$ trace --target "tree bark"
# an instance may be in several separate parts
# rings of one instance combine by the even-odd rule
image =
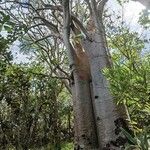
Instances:
[[[126,142],[125,138],[121,133],[120,129],[121,127],[126,129],[129,131],[128,125],[129,117],[125,107],[123,104],[118,106],[114,101],[112,96],[109,90],[109,84],[107,80],[103,74],[103,69],[107,67],[111,67],[111,62],[109,52],[107,48],[107,44],[103,22],[102,18],[103,14],[103,10],[105,5],[108,0],[103,0],[98,3],[94,0],[91,0],[90,4],[91,10],[91,17],[89,26],[87,29],[89,33],[89,38],[92,40],[84,39],[83,42],[83,46],[88,55],[91,71],[93,89],[94,99],[93,104],[96,123],[99,146],[99,149],[118,150],[122,147],[123,147]]]
[[[115,147],[115,150],[120,149],[120,146],[124,144],[125,143],[117,143],[118,138],[120,135],[115,133],[115,129],[116,131],[118,127],[116,124],[117,121],[124,121],[120,124],[124,124],[128,118],[126,111],[123,106],[117,106],[113,100],[113,98],[109,90],[109,86],[108,82],[103,74],[103,70],[104,68],[109,66],[108,57],[107,55],[106,57],[104,42],[103,36],[93,33],[90,37],[94,40],[91,42],[92,41],[85,40],[83,44],[86,51],[88,52],[89,60],[91,68],[92,82],[94,94],[94,101],[93,101],[95,116],[97,128],[97,131],[100,149],[104,149],[107,148],[111,149]]]
[[[72,94],[74,99],[73,100],[73,106],[75,117],[75,145],[75,149],[78,150],[82,149],[89,150],[96,149],[98,145],[97,144],[97,138],[95,124],[94,118],[93,111],[91,96],[89,75],[86,69],[87,63],[89,64],[89,63],[85,54],[86,53],[81,52],[82,50],[82,48],[76,43],[75,50],[72,46],[70,42],[70,24],[71,22],[70,17],[69,0],[64,0],[63,2],[64,22],[64,33],[63,37],[65,45],[67,49],[68,56],[70,65],[70,68],[72,72],[73,77],[72,82]],[[78,52],[80,52],[84,55],[81,55],[85,58],[86,62],[82,61],[82,59],[78,54]]]
[[[75,96],[73,101],[74,101],[73,105],[75,117],[75,149],[82,149],[89,150],[96,149],[98,146],[96,131],[96,127],[94,117],[92,103],[90,87],[90,83],[89,80],[83,79],[81,79],[81,78],[77,71],[75,71],[74,74],[74,79],[75,89],[73,92]]]
[[[103,74],[103,69],[109,66],[110,67],[110,63],[107,48],[106,39],[102,22],[102,18],[103,8],[107,0],[103,1],[103,3],[100,3],[100,7],[96,6],[96,0],[91,0],[91,7],[92,11],[91,14],[91,18],[88,29],[90,29],[88,38],[85,38],[81,46],[77,40],[74,50],[71,46],[69,39],[70,31],[69,12],[68,7],[64,6],[64,32],[64,40],[66,47],[68,51],[68,55],[70,62],[74,80],[74,84],[72,87],[72,92],[74,99],[73,105],[75,117],[75,139],[76,145],[75,149],[81,149],[88,150],[97,149],[97,145],[99,150],[114,150],[112,149],[118,150],[125,144],[126,140],[120,133],[120,127],[124,128],[128,128],[127,120],[128,118],[125,107],[123,105],[119,106],[116,105],[111,94],[110,94],[108,82]],[[91,85],[90,76],[92,76],[92,87]],[[100,8],[99,14],[97,8]],[[96,143],[98,138],[98,144]],[[96,123],[96,128],[94,127]]]

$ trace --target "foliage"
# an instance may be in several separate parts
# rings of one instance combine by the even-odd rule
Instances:
[[[22,35],[22,28],[16,28],[16,24],[11,21],[9,16],[4,14],[5,13],[1,12],[0,13],[2,19],[0,22],[1,31],[0,42],[1,47],[0,52],[0,105],[0,141],[2,149],[43,149],[60,149],[60,147],[72,147],[72,144],[68,144],[71,140],[73,135],[72,130],[72,107],[70,101],[70,96],[64,87],[64,85],[57,78],[53,78],[48,74],[46,72],[47,68],[38,61],[34,62],[31,64],[20,65],[18,64],[13,64],[13,57],[9,48],[9,47],[16,39]]]
[[[139,18],[139,23],[145,27],[145,28],[149,28],[150,26],[150,11],[146,9],[142,11]]]
[[[144,42],[138,37],[137,33],[132,32],[128,32],[130,31],[126,29],[120,34],[116,34],[109,42],[110,46],[113,50],[112,49],[113,68],[111,69],[106,69],[105,72],[110,82],[111,90],[116,99],[117,103],[124,103],[128,106],[129,110],[130,115],[131,113],[131,118],[134,124],[136,124],[139,128],[143,128],[144,126],[148,126],[150,119],[149,121],[150,109],[149,101],[150,83],[150,76],[149,78],[150,70],[150,55],[148,54],[143,55],[142,53],[142,49],[144,45]]]
[[[117,1],[120,5],[124,5],[122,4],[129,2],[129,0],[117,0]]]
[[[1,17],[0,24],[0,47],[1,45],[0,50],[0,64],[1,66],[5,65],[1,62],[3,61],[1,60],[6,61],[12,60],[12,56],[10,51],[6,51],[6,48],[7,50],[10,44],[10,42],[11,44],[13,40],[12,35],[12,29],[14,25],[10,20],[10,16],[9,15],[5,15],[1,10],[0,12],[0,19]],[[2,36],[2,31],[6,31],[3,34],[8,34],[6,39],[3,35]],[[2,66],[1,68],[3,68]],[[7,31],[7,33],[6,32]]]
[[[113,67],[110,69],[104,69],[104,72],[110,82],[110,89],[117,103],[123,103],[127,106],[131,119],[131,123],[134,130],[136,136],[134,137],[128,133],[123,129],[121,130],[129,140],[131,144],[127,145],[125,149],[135,149],[146,150],[150,147],[149,142],[150,133],[149,129],[150,115],[150,106],[149,102],[150,98],[150,56],[148,53],[143,53],[144,44],[144,40],[140,39],[137,33],[129,31],[127,28],[122,28],[122,29],[119,35],[116,31],[116,35],[113,35],[109,40],[109,45],[112,49],[112,53]]]
[[[149,127],[147,128],[137,135],[134,136],[134,137],[131,135],[125,130],[123,128],[121,129],[123,134],[126,136],[129,141],[130,142],[126,144],[125,149],[126,150],[134,150],[132,149],[141,150],[149,150],[150,146],[150,131]]]
[[[24,66],[13,66],[6,68],[3,72],[3,76],[1,76],[0,84],[1,88],[1,102],[0,100],[1,105],[0,109],[1,133],[1,137],[0,141],[2,144],[4,150],[7,147],[12,146],[16,148],[27,148],[27,147],[31,148],[45,146],[50,144],[56,147],[60,147],[61,141],[69,141],[72,136],[71,120],[72,118],[69,110],[71,106],[68,106],[64,103],[67,103],[67,95],[65,94],[62,99],[63,85],[56,79],[52,79],[48,77],[44,76],[39,72],[35,74],[29,72],[31,69]],[[42,73],[44,71],[41,69]],[[61,111],[63,108],[63,112]]]

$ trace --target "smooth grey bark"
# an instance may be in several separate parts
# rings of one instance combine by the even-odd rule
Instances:
[[[103,74],[103,69],[107,67],[111,67],[111,61],[108,49],[107,48],[107,43],[102,18],[104,6],[106,4],[107,0],[100,1],[99,4],[94,0],[91,0],[90,4],[91,8],[91,24],[89,32],[89,38],[93,40],[89,41],[88,39],[83,40],[83,46],[85,50],[88,54],[91,71],[93,90],[94,97],[93,104],[95,116],[97,131],[99,146],[99,150],[108,149],[113,150],[111,149],[119,150],[121,146],[122,146],[126,143],[123,142],[126,142],[124,137],[120,133],[120,132],[121,131],[117,132],[120,127],[124,128],[128,128],[128,121],[129,119],[125,106],[123,105],[118,106],[114,101],[112,96],[109,90],[109,84],[107,80]],[[123,141],[121,140],[124,139]]]
[[[102,18],[103,8],[107,0],[103,1],[99,8],[98,6],[99,12],[97,9],[96,2],[95,0],[91,0],[91,7],[92,11],[91,17],[94,21],[91,20],[90,27],[91,31],[90,38],[84,39],[81,47],[78,43],[75,49],[72,48],[69,40],[70,32],[70,25],[69,4],[69,0],[64,0],[64,5],[64,40],[68,53],[69,60],[70,62],[70,66],[72,70],[74,83],[73,87],[75,90],[73,91],[74,99],[73,107],[75,116],[75,135],[76,149],[89,150],[96,149],[99,144],[99,150],[108,149],[113,150],[111,149],[119,150],[124,143],[118,143],[119,138],[121,134],[115,132],[118,127],[118,123],[122,127],[126,126],[126,120],[128,117],[126,111],[123,106],[117,106],[114,102],[112,95],[110,94],[108,82],[103,74],[103,69],[110,65],[107,48],[106,39],[102,23]],[[91,70],[89,74],[87,70],[88,64],[88,60],[85,64],[83,61],[84,55],[85,57],[83,50],[81,53],[83,46],[88,56],[89,62]],[[92,85],[91,87],[89,75],[93,76],[92,77]],[[97,143],[97,135],[98,136],[98,145]],[[96,123],[96,129],[94,128]]]
[[[90,82],[87,80],[85,80],[81,79],[77,72],[74,72],[74,77],[75,91],[73,91],[75,95],[74,103],[73,102],[74,106],[73,106],[75,117],[75,132],[76,130],[75,137],[75,145],[76,149],[82,149],[89,150],[96,149],[98,146],[96,131],[96,127],[94,117],[92,103],[91,99]]]
[[[94,119],[92,103],[91,96],[90,85],[90,81],[88,77],[90,75],[88,75],[84,66],[83,62],[78,58],[77,51],[81,51],[82,49],[83,48],[79,47],[77,45],[75,50],[70,43],[70,15],[69,4],[69,0],[65,0],[63,1],[64,23],[64,32],[63,37],[65,45],[67,50],[70,66],[73,76],[72,86],[73,104],[73,108],[75,116],[75,143],[75,149],[79,150],[80,149],[90,150],[98,148],[97,147],[97,139],[95,123]]]
[[[110,94],[108,82],[103,74],[103,70],[104,68],[109,66],[109,60],[107,55],[106,54],[106,47],[104,43],[105,41],[103,34],[92,33],[91,36],[92,41],[86,40],[83,41],[84,48],[88,53],[90,65],[91,69],[92,81],[94,96],[94,103],[93,101],[95,116],[97,127],[97,131],[100,148],[101,149],[106,148],[110,148],[110,149],[115,147],[115,150],[119,149],[121,148],[117,147],[110,143],[116,142],[117,137],[119,136],[115,134],[115,130],[117,127],[114,122],[118,120],[116,119],[122,119],[120,118],[127,119],[128,117],[126,111],[123,106],[117,106],[114,101],[112,95]]]

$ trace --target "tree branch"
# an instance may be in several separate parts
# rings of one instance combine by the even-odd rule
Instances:
[[[97,7],[98,14],[101,15],[102,18],[103,12],[104,7],[108,0],[99,0]]]
[[[86,30],[81,22],[73,15],[71,15],[72,20],[76,23],[79,28],[80,28],[81,32],[83,32],[83,33],[88,40],[91,40],[89,37],[87,30]]]
[[[57,28],[57,26],[50,22],[46,20],[46,19],[39,16],[40,17],[35,17],[32,19],[39,19],[43,21],[41,22],[44,22],[47,27],[55,33],[58,33],[59,35],[59,32]]]
[[[29,30],[38,26],[42,26],[46,24],[43,23],[38,23],[40,24],[36,24],[34,25],[29,27],[27,30]]]
[[[70,78],[62,76],[53,76],[41,73],[37,73],[32,71],[28,71],[31,73],[38,76],[48,77],[49,79],[49,77],[52,78],[61,79],[65,79],[70,80]]]
[[[71,21],[70,14],[69,4],[69,0],[63,0],[63,20],[64,18],[63,23],[64,32],[63,34],[64,42],[67,50],[70,66],[70,68],[73,69],[72,67],[73,67],[75,61],[74,60],[75,53],[72,47],[71,46],[69,38],[70,40],[70,25]]]
[[[71,19],[75,22],[83,33],[86,37],[86,38],[90,40],[88,34],[88,33],[81,22],[77,19],[77,16],[76,18],[74,14],[70,14],[70,22],[71,20]],[[45,8],[36,9],[39,10],[48,9],[53,10],[57,10],[61,12],[63,11],[63,9],[61,5],[57,5],[55,6],[47,4],[45,4]]]
[[[39,8],[35,10],[40,10],[38,11],[43,10],[49,9],[52,10],[57,10],[62,12],[63,10],[62,6],[61,5],[57,5],[53,6],[55,5],[45,4],[44,6],[46,7],[42,8]]]
[[[30,7],[34,10],[36,9],[29,3],[21,2],[20,2],[16,0],[12,0],[8,1],[7,0],[4,2],[0,2],[0,4],[13,3],[19,4],[22,8],[23,6],[21,5],[26,5]]]

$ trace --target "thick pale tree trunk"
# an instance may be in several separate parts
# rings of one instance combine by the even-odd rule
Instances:
[[[125,108],[123,105],[119,106],[116,105],[111,94],[110,94],[108,82],[103,74],[103,69],[110,66],[110,62],[107,50],[106,38],[104,32],[102,21],[103,6],[107,0],[100,2],[99,12],[100,14],[97,13],[97,6],[95,0],[91,0],[91,3],[87,0],[91,11],[91,21],[89,22],[88,33],[89,37],[83,40],[82,45],[81,45],[80,41],[74,42],[76,43],[74,49],[71,46],[69,39],[70,31],[70,27],[69,0],[64,0],[64,40],[66,47],[68,51],[68,55],[73,76],[74,83],[72,86],[73,102],[73,106],[75,117],[75,141],[76,145],[75,149],[92,150],[92,149],[107,150],[119,150],[121,146],[123,146],[126,140],[120,133],[120,127],[128,129],[127,119],[128,119],[127,113]]]
[[[85,50],[87,50],[90,62],[91,70],[92,80],[94,95],[94,101],[93,101],[95,116],[97,127],[97,132],[99,141],[100,149],[102,149],[106,148],[110,149],[115,147],[115,150],[119,149],[120,148],[118,147],[125,143],[120,143],[118,136],[118,132],[116,135],[115,130],[117,130],[118,126],[117,122],[121,122],[122,126],[125,124],[126,127],[125,119],[129,118],[125,115],[127,114],[124,106],[117,106],[113,100],[113,98],[109,90],[108,83],[104,75],[103,74],[103,69],[108,66],[109,62],[108,61],[108,57],[105,52],[106,51],[106,47],[104,45],[104,39],[102,39],[101,35],[99,35],[95,33],[91,34],[92,42],[87,40],[84,41],[84,46]]]
[[[103,4],[100,6],[96,7],[94,3],[91,2],[92,13],[91,20],[91,26],[93,27],[93,31],[90,27],[90,34],[89,34],[91,41],[90,41],[86,39],[83,41],[84,48],[88,55],[91,71],[93,89],[94,99],[93,104],[96,122],[99,145],[100,150],[101,149],[110,149],[110,150],[115,148],[115,150],[120,149],[120,146],[124,145],[125,140],[121,141],[125,138],[120,135],[120,130],[118,133],[117,131],[120,127],[124,128],[128,128],[128,122],[127,120],[129,119],[125,106],[123,105],[118,106],[114,101],[112,96],[109,90],[109,84],[107,80],[103,74],[103,69],[107,68],[112,66],[108,50],[107,49],[107,45],[104,28],[102,21],[102,15],[103,11],[102,11],[104,6]],[[101,10],[99,10],[95,8],[99,8]]]
[[[73,107],[75,118],[74,117],[75,127],[75,149],[83,149],[90,150],[95,149],[98,147],[98,143],[97,139],[96,130],[95,120],[93,112],[92,101],[91,97],[90,84],[89,80],[82,78],[81,77],[77,70],[75,71],[74,72],[74,84],[73,93],[74,97],[73,102]]]
[[[73,79],[72,87],[73,103],[73,107],[75,118],[75,149],[78,150],[82,149],[89,150],[96,149],[98,146],[95,123],[93,111],[91,94],[90,85],[90,79],[89,70],[87,71],[85,66],[87,66],[86,62],[89,64],[87,57],[82,51],[82,47],[76,43],[75,45],[75,49],[71,46],[70,41],[70,22],[71,22],[69,6],[69,0],[64,0],[63,2],[64,22],[64,35],[63,37],[65,45],[67,49],[68,56],[70,65],[70,69],[72,70]],[[79,54],[78,56],[78,51],[82,53],[83,59],[84,57],[86,61],[82,61],[82,56],[81,58]]]

